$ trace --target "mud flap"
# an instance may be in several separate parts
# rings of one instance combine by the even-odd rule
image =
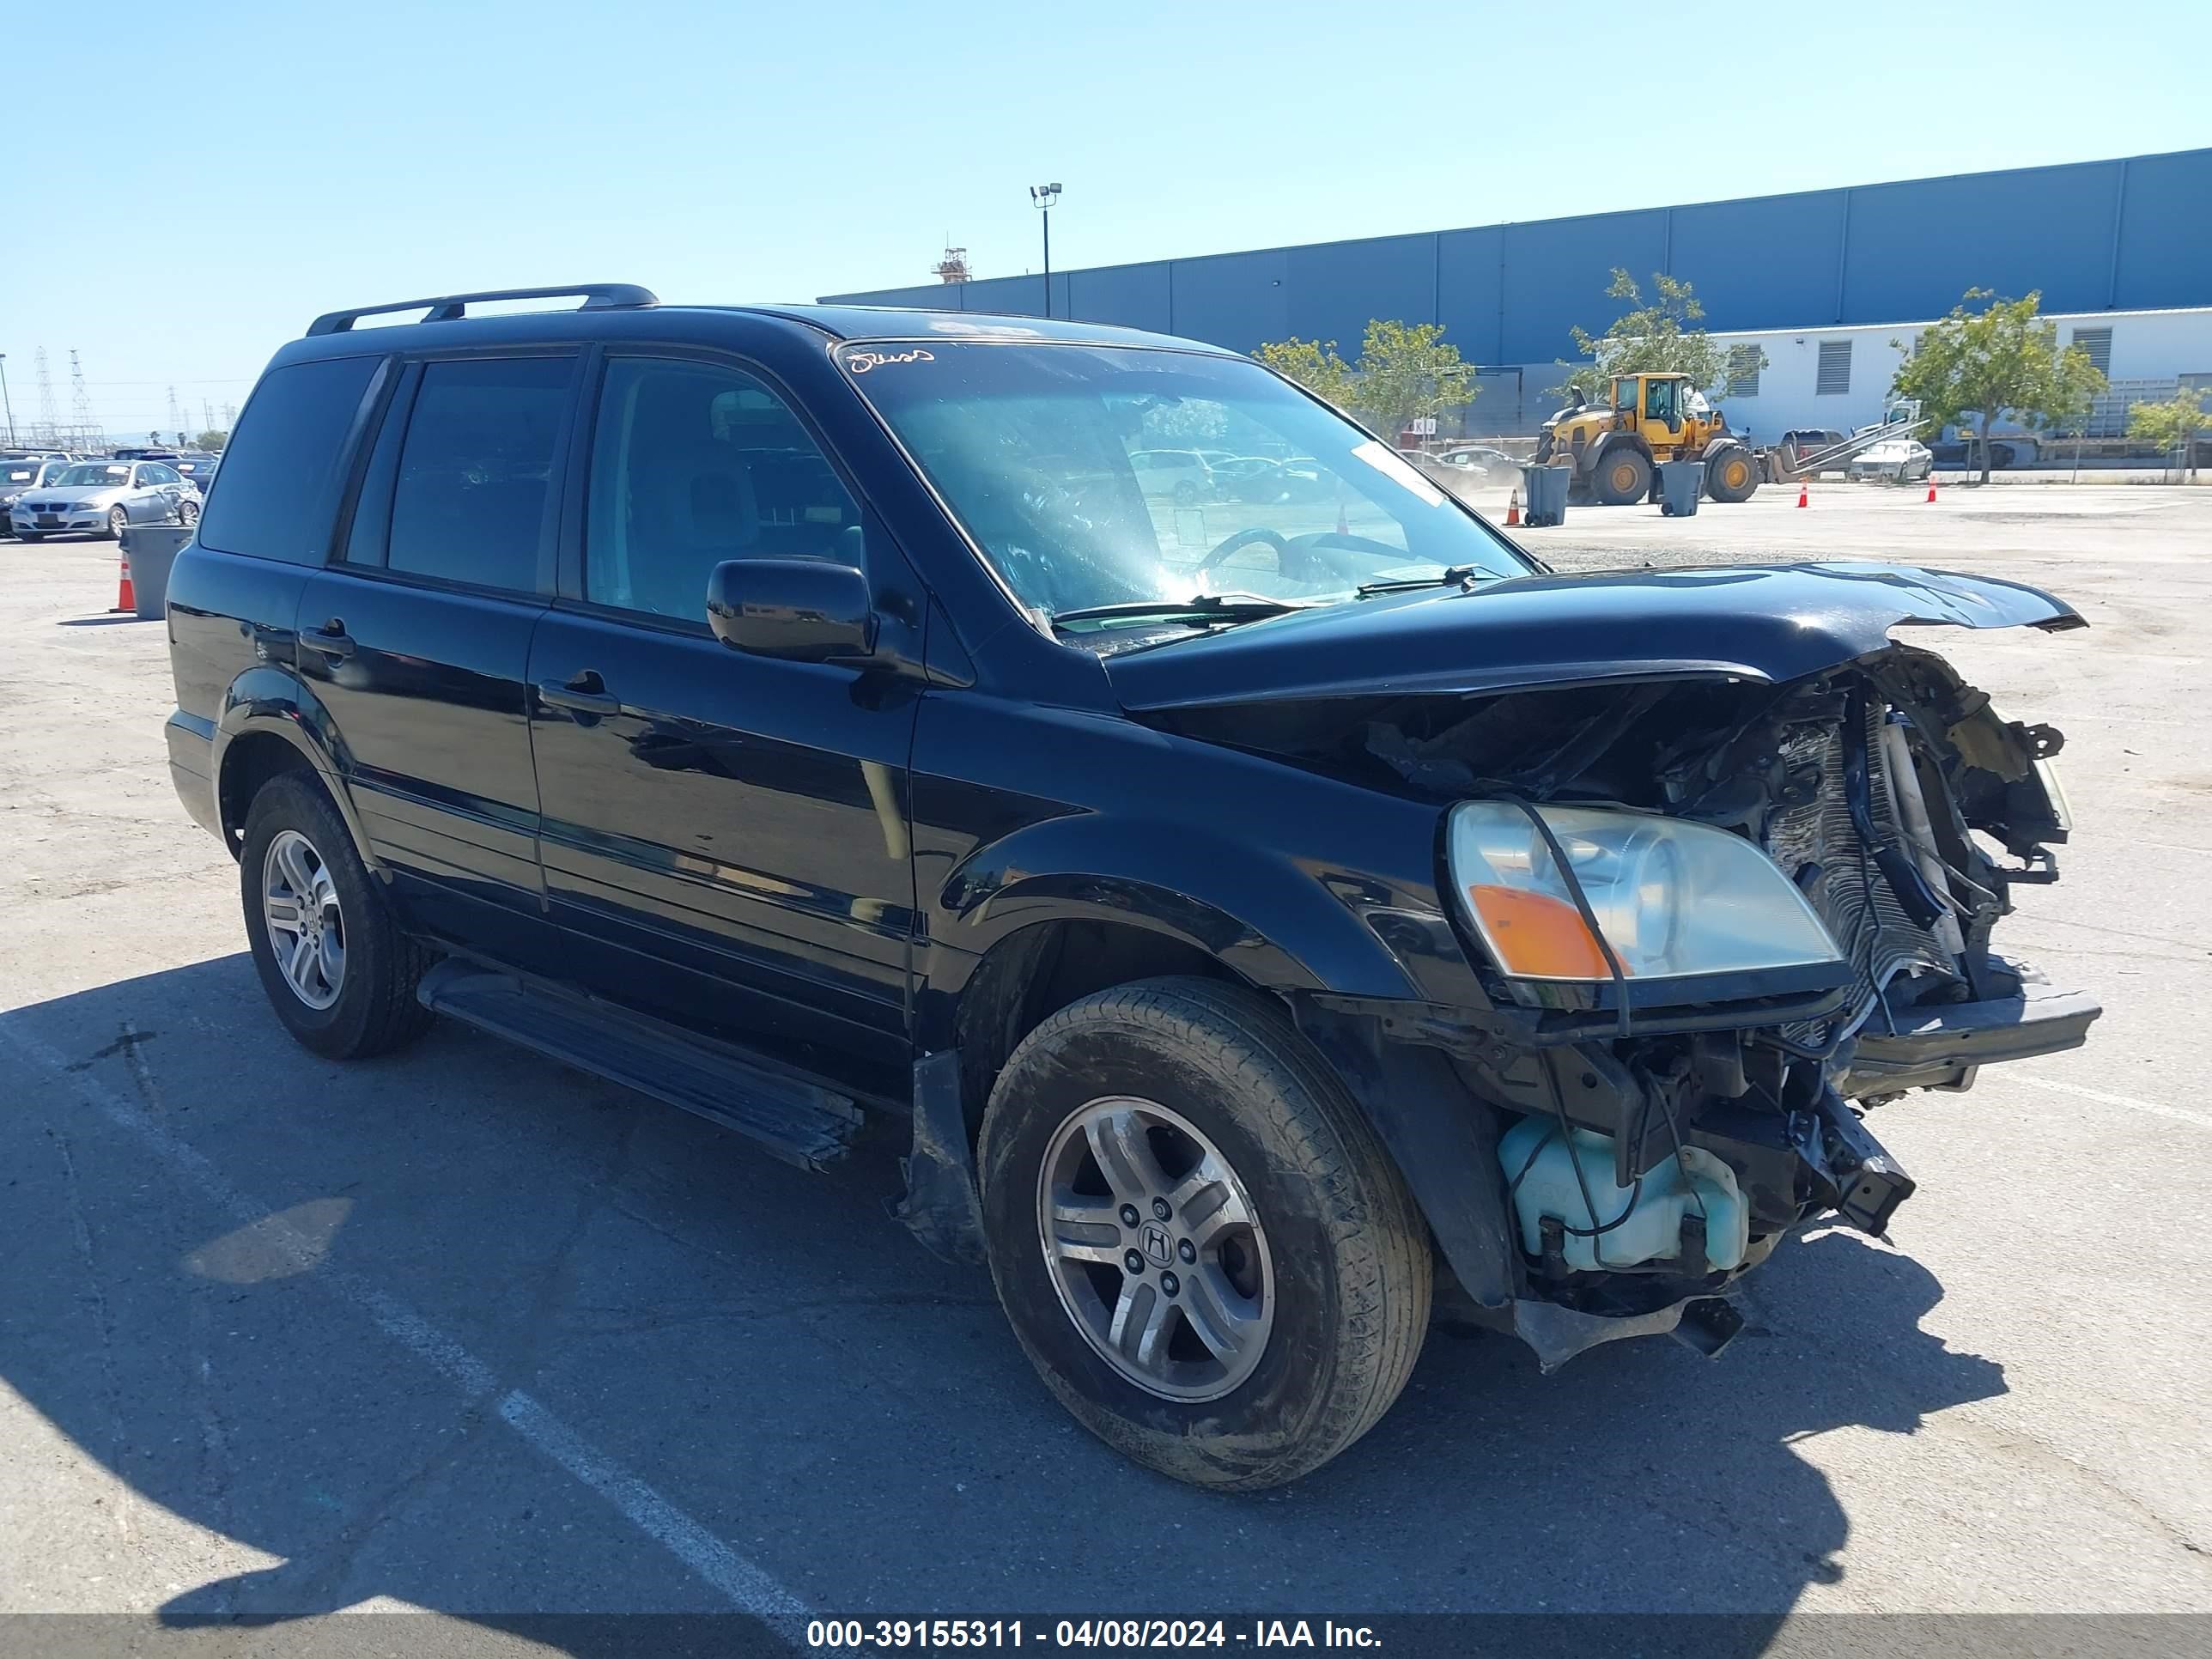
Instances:
[[[1517,1282],[1504,1197],[1504,1180],[1497,1158],[1498,1112],[1468,1094],[1440,1051],[1384,1037],[1376,1017],[1345,1012],[1301,996],[1292,1004],[1297,1025],[1338,1073],[1364,1111],[1412,1190],[1446,1263],[1476,1309],[1502,1325]]]
[[[906,1193],[891,1205],[891,1212],[931,1253],[947,1261],[979,1265],[987,1261],[980,1194],[963,1106],[957,1050],[947,1050],[924,1057],[915,1064],[911,1151],[900,1160]]]

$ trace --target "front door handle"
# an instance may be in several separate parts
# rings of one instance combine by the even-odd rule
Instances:
[[[313,651],[335,659],[349,658],[356,652],[356,643],[346,632],[343,621],[333,618],[320,629],[300,634],[300,641]]]
[[[605,716],[621,713],[620,698],[606,691],[598,672],[586,670],[566,683],[546,681],[538,682],[536,690],[542,702],[576,713]]]

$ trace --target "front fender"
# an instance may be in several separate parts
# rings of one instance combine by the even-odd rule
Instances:
[[[956,867],[937,896],[934,937],[972,962],[1018,928],[1045,921],[1096,920],[1146,928],[1202,950],[1255,985],[1279,992],[1323,991],[1391,1000],[1419,996],[1406,969],[1366,918],[1370,912],[1395,914],[1393,898],[1370,874],[1317,868],[1243,841],[1194,829],[1190,823],[1084,812],[1036,823],[977,849]]]
[[[288,670],[265,664],[241,672],[228,689],[211,740],[211,767],[227,842],[238,828],[228,804],[228,770],[242,739],[266,738],[283,741],[309,764],[335,805],[366,867],[388,879],[388,873],[372,853],[367,835],[343,778],[326,711],[310,689]]]

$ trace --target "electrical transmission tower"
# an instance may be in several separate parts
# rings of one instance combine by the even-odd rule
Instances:
[[[187,441],[184,428],[187,419],[174,387],[171,386],[167,389],[167,410],[168,423],[176,442],[181,446]]]
[[[71,391],[71,422],[80,442],[88,447],[97,447],[102,435],[94,416],[77,350],[73,348],[70,352]]]
[[[35,351],[35,375],[39,396],[38,430],[40,442],[50,445],[54,443],[58,436],[58,418],[49,363],[46,349],[40,345]]]

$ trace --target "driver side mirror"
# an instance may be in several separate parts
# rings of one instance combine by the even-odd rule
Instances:
[[[707,618],[714,635],[726,646],[751,654],[791,661],[826,662],[865,658],[873,651],[877,623],[866,575],[853,566],[812,559],[749,559],[718,563],[709,576],[706,600]]]

